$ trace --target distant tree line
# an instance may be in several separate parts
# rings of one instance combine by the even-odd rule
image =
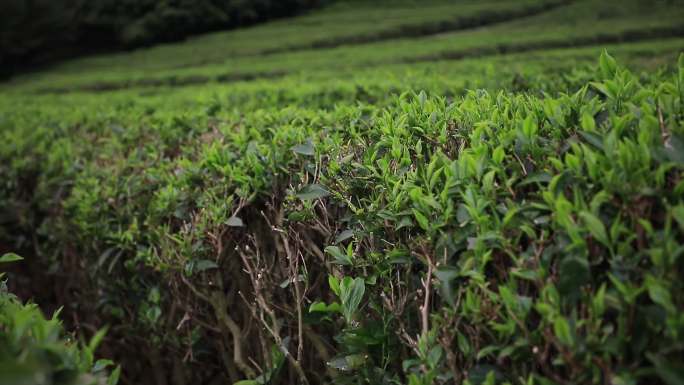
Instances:
[[[80,54],[117,49],[126,49],[182,39],[193,34],[215,30],[233,28],[279,17],[288,16],[319,4],[326,0],[1,0],[2,8],[0,12],[0,75],[6,75],[55,60]]]

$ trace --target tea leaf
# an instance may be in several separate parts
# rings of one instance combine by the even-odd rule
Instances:
[[[232,216],[226,221],[226,225],[232,227],[243,227],[244,225],[242,219],[236,216]]]
[[[214,261],[208,260],[199,260],[194,263],[193,271],[196,272],[202,272],[211,269],[215,269],[219,267]]]
[[[6,253],[0,257],[0,263],[8,263],[23,260],[23,258],[16,254],[12,253]]]
[[[335,259],[335,263],[343,265],[352,265],[351,257],[344,252],[337,246],[327,246],[324,251],[329,254]]]
[[[579,214],[584,221],[593,237],[603,244],[605,246],[609,248],[611,247],[610,241],[606,232],[604,224],[595,216],[589,212],[584,211]]]
[[[415,209],[412,209],[413,213],[420,227],[424,230],[428,230],[429,228],[429,222],[427,218],[419,211]]]
[[[295,153],[302,155],[311,156],[315,155],[315,150],[311,140],[307,140],[307,142],[303,144],[296,145],[292,147],[292,151]]]
[[[350,277],[345,277],[340,284],[340,297],[342,304],[342,310],[346,320],[350,322],[353,316],[361,302],[365,291],[364,279],[360,278],[351,279]]]
[[[337,244],[341,243],[353,237],[354,235],[354,231],[352,230],[346,230],[337,235],[334,242]]]
[[[600,56],[599,65],[602,74],[604,78],[611,78],[614,76],[617,69],[617,64],[614,58],[608,54],[607,50],[604,49]]]
[[[574,343],[574,341],[569,324],[565,318],[558,316],[554,321],[553,327],[554,333],[563,344],[571,347]]]
[[[317,184],[310,184],[301,189],[296,195],[302,200],[313,200],[323,198],[329,196],[330,194],[325,188]]]

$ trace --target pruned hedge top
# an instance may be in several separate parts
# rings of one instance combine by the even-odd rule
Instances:
[[[23,151],[5,170],[10,175],[0,191],[0,199],[13,215],[10,227],[38,230],[43,247],[36,259],[52,262],[67,272],[84,268],[81,313],[94,312],[115,323],[112,335],[150,347],[158,365],[176,370],[174,376],[206,382],[219,378],[248,383],[431,384],[435,383],[510,384],[645,383],[680,384],[684,336],[682,262],[684,231],[684,55],[674,74],[636,77],[604,53],[595,72],[582,74],[572,92],[536,96],[523,93],[472,91],[452,101],[423,92],[402,94],[386,107],[342,104],[333,109],[280,108],[255,110],[248,114],[212,110],[188,117],[150,116],[131,107],[136,119],[92,118],[80,126],[56,127],[37,135],[37,147],[0,148],[2,161]],[[24,194],[26,177],[34,189]]]

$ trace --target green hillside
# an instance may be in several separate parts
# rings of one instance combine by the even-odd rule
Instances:
[[[527,384],[681,384],[684,377],[684,22],[684,7],[679,1],[503,0],[356,1],[339,1],[295,17],[132,51],[74,59],[0,83],[0,253],[13,252],[25,257],[7,269],[8,288],[23,299],[32,299],[47,315],[59,308],[66,329],[83,341],[108,328],[96,355],[121,365],[120,384]],[[78,378],[104,382],[105,374],[92,358],[93,344],[78,373],[91,373],[43,383],[70,384]],[[0,298],[0,315],[35,311],[35,307]],[[0,356],[0,368],[27,367],[19,353]],[[19,327],[0,316],[0,341]],[[0,383],[23,384],[35,377],[6,376],[0,369]]]

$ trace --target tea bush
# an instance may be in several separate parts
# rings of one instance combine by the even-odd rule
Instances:
[[[120,364],[123,384],[615,384],[680,384],[683,370],[681,261],[684,212],[682,172],[684,131],[683,84],[684,9],[669,1],[614,0],[596,1],[537,0],[484,2],[394,1],[342,1],[294,18],[132,51],[77,59],[0,84],[0,255],[9,250],[27,256],[26,263],[9,265],[0,316],[0,338],[19,334],[24,345],[2,344],[0,375],[31,369],[45,382],[66,380],[105,383],[107,361],[92,362],[93,346],[101,339],[101,355]],[[250,11],[272,2],[72,1],[91,10],[87,36],[105,45],[96,27],[102,20],[133,43],[180,31],[162,28],[170,22],[186,32],[233,17],[212,9],[211,4]],[[35,25],[11,17],[0,29],[21,33],[23,26],[43,34],[53,26],[73,27],[68,18],[47,19],[33,11]],[[58,309],[66,334],[55,320],[45,321],[30,300],[39,304],[46,315]],[[10,34],[0,32],[0,47],[15,43]],[[17,46],[40,47],[41,40],[23,40]],[[60,5],[34,0],[33,7]],[[17,1],[6,17],[25,6]]]
[[[116,385],[121,367],[116,367],[109,376],[106,369],[113,364],[110,360],[95,360],[94,355],[96,348],[104,336],[105,330],[96,333],[89,342],[81,347],[69,337],[65,335],[58,317],[58,312],[50,319],[46,319],[36,305],[28,303],[24,304],[8,291],[2,273],[0,273],[0,383],[7,385]],[[0,258],[0,264],[22,260],[17,255],[6,254]]]
[[[44,106],[39,114],[7,114],[0,139],[0,169],[5,177],[0,190],[5,241],[35,250],[34,261],[77,281],[64,284],[78,301],[68,310],[91,320],[112,322],[111,344],[120,343],[118,360],[138,378],[153,381],[256,384],[299,383],[375,384],[477,384],[682,383],[683,325],[682,256],[684,245],[684,55],[674,70],[636,76],[604,52],[596,69],[538,79],[539,84],[553,84],[546,93],[475,90],[449,98],[416,91],[387,96],[385,88],[369,91],[380,103],[364,103],[354,96],[331,107],[294,92],[295,103],[237,102],[231,108],[219,99],[179,112],[154,105],[123,103],[115,107],[64,115],[62,107]],[[146,354],[129,356],[130,344]]]

